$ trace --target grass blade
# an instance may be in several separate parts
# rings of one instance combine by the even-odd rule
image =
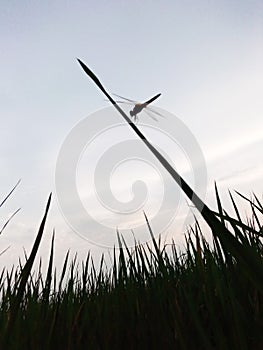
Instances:
[[[8,340],[11,330],[12,332],[12,327],[14,323],[16,315],[24,294],[27,281],[30,276],[30,273],[36,256],[43,234],[47,216],[49,209],[51,201],[51,193],[50,195],[46,207],[45,211],[44,216],[40,225],[39,230],[37,235],[30,255],[21,273],[19,284],[17,290],[16,294],[10,308],[10,315],[9,320],[7,325],[6,336],[6,340]]]
[[[146,138],[140,131],[134,123],[131,123],[129,118],[110,96],[94,73],[82,62],[78,58],[78,61],[85,72],[95,83],[129,124],[130,126],[168,172],[187,196],[197,208],[211,229],[214,235],[218,237],[225,252],[233,255],[238,261],[242,263],[248,273],[248,277],[263,290],[263,271],[262,266],[254,256],[250,256],[242,245],[231,233],[202,200],[197,195],[186,182],[159,152]]]

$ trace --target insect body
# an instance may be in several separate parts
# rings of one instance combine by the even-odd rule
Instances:
[[[118,103],[128,103],[134,105],[133,109],[131,110],[130,111],[130,116],[133,117],[134,117],[135,123],[138,119],[138,114],[143,110],[153,119],[156,121],[159,121],[151,114],[153,113],[163,117],[161,114],[154,110],[148,107],[148,105],[154,101],[159,97],[161,96],[161,92],[150,99],[143,103],[139,103],[133,100],[114,94],[116,96],[126,101],[115,101]],[[147,110],[151,112],[152,113],[147,113]],[[124,102],[127,101],[129,102]]]

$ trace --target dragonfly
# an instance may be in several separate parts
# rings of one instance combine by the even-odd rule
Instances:
[[[138,114],[142,112],[144,110],[147,114],[150,117],[154,120],[158,122],[158,119],[154,116],[152,114],[158,115],[160,117],[164,118],[164,116],[148,106],[151,103],[161,96],[161,93],[159,93],[151,98],[145,102],[141,103],[121,96],[116,94],[112,94],[125,101],[115,101],[118,103],[124,103],[129,104],[134,106],[132,110],[129,111],[131,117],[134,117],[134,122],[138,121]]]

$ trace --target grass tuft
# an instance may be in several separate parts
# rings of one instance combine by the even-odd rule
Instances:
[[[85,261],[78,265],[77,256],[70,262],[68,252],[65,257],[61,274],[57,276],[53,263],[55,251],[54,246],[55,233],[52,237],[47,273],[45,278],[41,271],[41,259],[37,273],[33,272],[32,268],[43,232],[50,203],[49,198],[44,216],[32,250],[24,266],[20,265],[10,271],[3,269],[0,275],[1,312],[0,323],[0,349],[50,349],[54,348],[73,349],[124,349],[145,348],[186,349],[262,349],[263,341],[262,331],[263,321],[263,311],[261,283],[250,276],[251,269],[257,260],[258,269],[262,269],[263,251],[261,236],[262,224],[262,214],[260,202],[254,198],[249,200],[251,207],[251,217],[244,222],[232,197],[233,205],[236,218],[230,217],[224,210],[217,192],[218,210],[217,216],[224,221],[224,226],[231,228],[233,239],[243,251],[254,258],[250,268],[245,268],[238,258],[238,250],[235,256],[222,245],[217,232],[213,231],[213,243],[209,244],[203,235],[198,220],[186,233],[186,249],[180,252],[173,241],[170,246],[155,238],[146,214],[145,218],[153,245],[136,243],[134,250],[128,248],[120,232],[118,232],[118,249],[114,249],[112,267],[106,267],[103,255],[97,269],[89,252]]]

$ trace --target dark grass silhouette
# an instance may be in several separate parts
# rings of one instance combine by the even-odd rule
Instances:
[[[122,237],[118,235],[119,249],[113,251],[113,262],[111,267],[106,267],[102,256],[100,267],[95,269],[92,257],[88,253],[86,261],[79,267],[76,257],[69,263],[69,251],[66,255],[61,274],[57,276],[53,266],[55,248],[53,235],[47,273],[43,276],[40,265],[37,273],[31,270],[43,235],[51,199],[50,195],[44,215],[31,252],[24,266],[20,264],[9,272],[3,268],[0,274],[0,349],[119,349],[150,348],[210,350],[215,349],[262,349],[263,304],[262,275],[263,252],[262,239],[262,220],[263,208],[259,199],[254,195],[252,200],[242,196],[251,206],[251,218],[246,221],[242,219],[232,195],[231,197],[236,217],[230,217],[223,207],[216,187],[217,212],[210,210],[166,160],[146,139],[140,131],[109,95],[97,78],[80,60],[83,69],[102,91],[173,178],[201,213],[204,219],[210,227],[213,235],[213,247],[209,245],[203,236],[198,221],[186,234],[186,248],[184,252],[178,251],[174,243],[168,247],[155,240],[149,221],[145,215],[153,248],[148,245],[136,245],[132,253],[127,247]]]
[[[96,76],[80,59],[77,60],[85,72],[93,81],[122,116],[138,136],[164,167],[199,211],[211,229],[214,235],[218,237],[223,248],[225,254],[231,253],[239,262],[248,274],[249,278],[253,279],[253,282],[258,284],[262,291],[263,289],[263,269],[259,261],[248,248],[244,249],[244,247],[240,242],[236,240],[224,224],[222,220],[220,221],[214,213],[198,196],[178,173],[160,153],[145,137],[134,123],[132,123],[130,119],[109,94]],[[238,234],[238,228],[236,228],[234,233]]]
[[[203,236],[198,222],[186,233],[186,247],[184,251],[179,251],[174,243],[168,246],[155,239],[148,220],[145,216],[152,242],[152,249],[149,244],[141,245],[137,244],[132,252],[127,248],[122,237],[118,235],[119,249],[114,250],[112,266],[106,267],[102,256],[100,265],[96,270],[90,253],[85,261],[79,266],[76,257],[69,263],[69,251],[66,255],[61,274],[57,275],[53,265],[55,249],[53,234],[47,272],[44,277],[40,266],[37,272],[32,272],[32,266],[43,232],[50,203],[49,199],[42,222],[30,255],[24,267],[20,266],[10,272],[3,270],[0,274],[0,349],[136,349],[168,349],[201,350],[250,349],[261,350],[263,343],[262,327],[263,321],[262,291],[252,281],[235,258],[224,253],[218,236],[214,235],[213,246],[209,245]],[[253,216],[247,221],[242,221],[235,202],[236,218],[224,215],[224,225],[242,228],[241,233],[233,237],[263,263],[262,230],[262,206],[255,198],[250,201]],[[218,216],[221,217],[222,206],[218,196]]]

